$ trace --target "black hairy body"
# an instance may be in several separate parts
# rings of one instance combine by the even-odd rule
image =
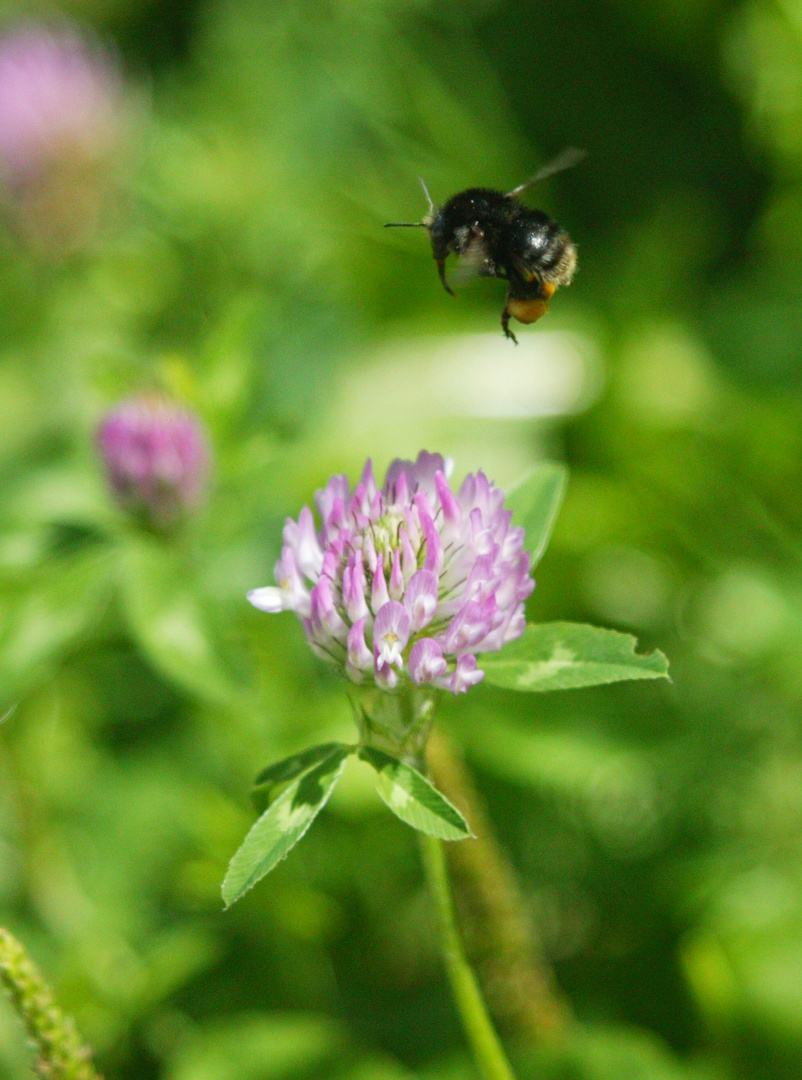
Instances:
[[[429,212],[421,222],[393,222],[387,226],[425,227],[429,234],[433,253],[444,289],[454,295],[446,279],[445,262],[451,253],[472,264],[480,276],[499,278],[507,281],[507,296],[501,319],[504,335],[518,343],[509,326],[510,317],[527,324],[535,321],[548,311],[548,302],[558,286],[570,284],[576,269],[576,249],[568,233],[543,211],[526,207],[516,197],[533,184],[575,164],[585,156],[584,151],[569,147],[527,181],[507,193],[488,188],[471,188],[454,195],[438,208],[434,206],[425,184],[421,182],[429,204]]]
[[[475,262],[480,275],[505,279],[508,283],[507,302],[502,313],[502,326],[506,335],[515,340],[508,324],[511,316],[523,322],[532,322],[547,311],[547,303],[558,286],[570,284],[576,267],[576,250],[568,234],[543,211],[525,207],[514,196],[486,188],[473,188],[456,194],[423,221],[429,232],[433,252],[444,286],[450,291],[445,278],[445,261],[450,253]]]

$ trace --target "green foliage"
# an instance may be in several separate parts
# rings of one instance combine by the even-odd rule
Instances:
[[[307,767],[299,771],[283,792],[260,817],[233,858],[223,883],[223,897],[227,908],[270,871],[302,837],[325,804],[342,773],[346,761],[352,750],[349,746],[334,745],[327,747],[324,754],[311,755],[314,759]]]
[[[4,702],[6,706],[33,685],[52,674],[63,654],[74,648],[98,622],[111,596],[112,562],[107,552],[91,550],[73,554],[51,563],[46,574],[36,575],[27,588],[15,589],[8,599],[2,634],[2,658],[0,662]]]
[[[334,743],[327,743],[316,746],[271,765],[262,770],[254,782],[253,798],[262,809],[266,809],[274,799],[275,794],[287,784],[308,771],[315,766],[342,750],[341,745]]]
[[[308,1075],[311,1069],[331,1068],[332,1060],[343,1051],[344,1040],[335,1023],[324,1017],[296,1015],[279,1015],[264,1016],[247,1014],[214,1025],[189,1050],[178,1053],[167,1074],[170,1080],[279,1080],[300,1075]]]
[[[487,685],[549,667],[554,620],[614,627],[622,635],[548,678],[637,672],[618,684],[536,695],[482,687],[440,704],[438,721],[457,741],[516,872],[545,954],[579,1021],[564,1056],[534,1055],[532,1077],[796,1080],[802,1067],[802,728],[802,468],[799,267],[802,256],[802,69],[797,1],[570,0],[556,5],[371,1],[360,4],[266,4],[259,0],[64,0],[59,8],[117,49],[136,96],[129,149],[117,161],[102,228],[83,249],[61,257],[28,243],[3,188],[0,246],[0,921],[29,946],[110,1079],[280,1069],[289,1077],[465,1079],[471,1072],[436,960],[412,831],[398,829],[375,796],[375,772],[354,760],[299,849],[228,913],[221,913],[220,886],[228,860],[254,820],[247,787],[261,763],[355,738],[342,686],[311,654],[293,615],[265,616],[247,606],[245,591],[271,582],[283,525],[330,475],[430,449],[453,456],[457,476],[480,467],[502,487],[528,476],[509,501],[539,558],[559,502],[563,459],[572,474],[526,614],[541,644],[495,673],[511,654],[481,658]],[[579,246],[579,274],[513,348],[497,327],[505,283],[480,279],[451,297],[441,290],[423,229],[383,230],[386,220],[421,220],[421,174],[437,202],[475,183],[509,190],[567,144],[588,149],[586,162],[524,195],[567,227]],[[106,493],[93,442],[100,414],[123,396],[157,389],[201,413],[216,457],[208,503],[182,534],[160,542],[125,519]],[[24,1038],[9,1005],[0,999],[0,1080],[19,1080],[28,1069]],[[275,806],[306,774],[266,781],[259,797]],[[45,5],[21,2],[11,14],[47,13]]]
[[[635,652],[636,640],[630,635],[582,624],[551,623],[529,626],[521,637],[497,654],[485,654],[480,661],[487,683],[507,689],[529,692],[573,689],[628,680],[668,677],[668,663],[664,655],[657,650],[647,655],[640,655]]]
[[[121,546],[118,555],[121,572],[121,593],[124,612],[135,640],[154,667],[179,686],[203,699],[220,704],[234,704],[241,691],[225,671],[215,648],[195,580],[199,569],[195,561],[164,547],[162,542],[149,538],[131,537]]]
[[[525,529],[527,550],[531,553],[532,568],[538,564],[546,549],[564,497],[568,471],[560,463],[548,462],[534,467],[508,494],[505,504],[513,513],[513,523]]]
[[[458,810],[417,770],[410,765],[399,761],[380,750],[364,746],[359,749],[359,756],[371,765],[378,772],[377,789],[384,802],[400,819],[420,831],[442,840],[459,840],[472,836],[470,828]]]
[[[55,1002],[51,991],[19,942],[0,926],[0,983],[13,1003],[37,1054],[33,1068],[37,1075],[55,1080],[99,1080],[91,1062],[91,1052],[82,1041],[71,1018],[65,1015]]]
[[[719,1080],[723,1075],[715,1063],[703,1061],[687,1063],[678,1061],[660,1041],[635,1029],[621,1027],[594,1025],[570,1038],[563,1046],[547,1049],[536,1054],[522,1067],[523,1077],[541,1077],[545,1080],[615,1080],[624,1075],[630,1080]]]
[[[223,900],[228,907],[275,867],[304,834],[326,802],[340,777],[346,760],[357,749],[337,743],[326,743],[308,749],[265,768],[256,779],[253,798],[263,812],[232,860],[223,885]],[[402,820],[416,829],[443,840],[463,839],[472,835],[463,817],[440,792],[416,769],[373,747],[360,746],[357,755],[372,766],[378,774],[377,790],[386,805]]]

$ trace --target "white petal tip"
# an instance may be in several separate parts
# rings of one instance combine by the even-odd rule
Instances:
[[[253,606],[262,611],[270,613],[277,613],[287,608],[286,604],[287,594],[282,590],[276,587],[265,587],[252,590],[247,594],[247,599]]]

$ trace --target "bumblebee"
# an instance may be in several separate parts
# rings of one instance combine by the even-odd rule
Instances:
[[[445,263],[449,254],[454,253],[474,268],[480,276],[499,278],[507,281],[507,295],[501,318],[503,333],[517,344],[517,339],[509,327],[511,317],[524,324],[533,323],[548,311],[548,303],[558,286],[570,284],[577,266],[576,248],[567,232],[542,211],[525,207],[517,198],[521,193],[544,178],[573,165],[584,156],[584,152],[572,148],[565,151],[523,184],[506,193],[486,188],[472,188],[456,194],[437,209],[421,179],[430,210],[421,222],[388,223],[387,227],[426,227],[441,281],[448,294],[454,295],[446,277]]]

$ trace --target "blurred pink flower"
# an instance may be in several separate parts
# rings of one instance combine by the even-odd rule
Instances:
[[[70,28],[51,29],[32,23],[23,23],[0,39],[0,171],[11,185],[23,184],[63,155],[93,159],[110,151],[117,137],[120,124],[121,78],[113,56],[89,44]]]
[[[297,522],[289,518],[284,529],[285,545],[275,571],[277,584],[249,592],[250,603],[267,612],[294,610],[302,620],[309,643],[320,656],[342,668],[355,683],[371,682],[389,691],[405,680],[417,686],[433,685],[459,694],[483,678],[474,654],[495,650],[524,633],[524,602],[534,587],[523,529],[511,526],[511,512],[503,509],[504,492],[492,484],[482,472],[467,477],[457,493],[451,490],[443,457],[422,451],[415,462],[396,460],[390,465],[383,488],[378,489],[369,460],[353,493],[345,476],[334,476],[315,499],[323,524],[317,532],[311,510],[304,506]]]
[[[159,530],[167,530],[183,518],[200,503],[206,491],[210,464],[209,444],[203,426],[195,415],[165,400],[154,397],[142,397],[123,402],[106,416],[98,429],[98,443],[111,487],[119,503],[126,509],[144,518],[146,523]]]

